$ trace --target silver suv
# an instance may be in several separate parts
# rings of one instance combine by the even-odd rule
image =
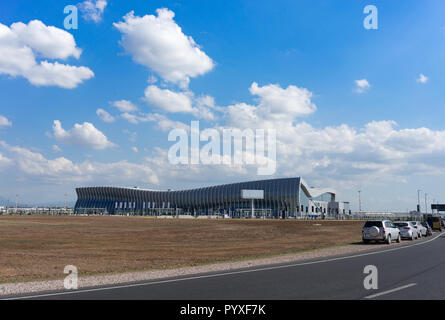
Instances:
[[[401,242],[401,238],[400,231],[391,221],[387,220],[371,220],[366,222],[363,228],[362,233],[362,239],[364,243],[368,243],[371,241],[381,241],[385,242],[390,245],[393,240],[399,242],[397,243]]]

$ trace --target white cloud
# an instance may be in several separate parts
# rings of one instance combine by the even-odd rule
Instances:
[[[133,124],[137,124],[140,122],[146,122],[150,120],[146,120],[146,118],[145,116],[141,116],[126,112],[125,112],[121,114],[121,117],[129,122]]]
[[[158,128],[163,131],[168,131],[174,129],[183,129],[187,131],[189,131],[190,127],[182,122],[178,121],[174,121],[162,115],[158,114],[150,114],[149,117],[152,122],[155,122]]]
[[[420,83],[424,84],[428,82],[429,80],[429,78],[422,74],[420,74],[418,79],[417,80],[418,83]]]
[[[0,116],[0,128],[3,127],[12,126],[12,122],[8,120],[5,116],[1,115]]]
[[[10,154],[10,159],[0,155],[0,162],[8,162],[9,166],[14,165],[16,174],[23,180],[28,181],[36,181],[40,183],[58,184],[81,183],[99,183],[120,185],[127,184],[131,185],[138,184],[159,184],[158,178],[152,169],[146,164],[136,164],[125,161],[112,162],[108,163],[87,161],[76,163],[64,157],[52,159],[48,159],[41,154],[18,146],[11,146],[0,140],[0,147]],[[2,160],[2,158],[12,160],[13,161]]]
[[[355,80],[356,88],[356,92],[359,93],[363,93],[368,89],[370,88],[370,85],[367,79],[362,79],[358,80]]]
[[[309,90],[291,85],[284,89],[275,84],[271,84],[260,87],[255,81],[249,89],[251,94],[259,96],[258,101],[258,105],[255,106],[244,103],[240,103],[226,107],[226,118],[230,126],[248,128],[261,128],[282,127],[281,123],[287,125],[299,117],[308,115],[314,112],[317,108],[311,100],[312,94]]]
[[[100,150],[115,146],[115,144],[109,141],[105,135],[100,131],[94,127],[94,125],[88,122],[84,122],[83,124],[75,124],[73,128],[68,131],[63,129],[59,120],[55,120],[53,126],[53,134],[55,139],[61,143],[83,146],[89,148],[93,149]]]
[[[109,113],[105,110],[101,108],[100,108],[96,110],[96,112],[97,116],[103,121],[109,123],[111,123],[115,121],[115,118]]]
[[[138,109],[138,107],[136,106],[131,102],[127,100],[121,100],[119,101],[115,101],[111,103],[114,107],[116,107],[119,111],[124,112],[130,112],[137,111]]]
[[[134,146],[131,148],[133,152],[138,153],[138,148]]]
[[[86,20],[94,21],[96,23],[100,22],[102,19],[103,13],[107,5],[107,1],[105,0],[87,0],[77,5],[78,6],[82,13],[82,17]]]
[[[124,21],[113,24],[122,34],[122,38],[120,42],[126,51],[136,62],[149,68],[155,72],[166,81],[178,84],[183,87],[187,86],[191,78],[204,74],[213,69],[214,65],[213,61],[207,56],[195,42],[192,37],[185,35],[173,19],[175,13],[165,8],[155,10],[158,16],[150,15],[146,15],[142,17],[136,16],[131,12],[124,16]]]
[[[445,175],[445,168],[440,160],[445,154],[445,131],[435,131],[427,128],[397,129],[396,121],[372,121],[359,130],[345,124],[338,126],[317,128],[305,122],[297,121],[302,112],[296,110],[315,110],[309,91],[304,94],[304,99],[291,98],[280,90],[266,90],[262,92],[252,86],[250,92],[261,94],[257,106],[241,102],[226,107],[225,119],[227,126],[241,129],[270,128],[276,129],[277,137],[277,175],[282,176],[295,175],[310,176],[315,182],[319,181],[323,185],[336,184],[344,180],[346,188],[364,181],[406,181],[406,178],[417,174],[428,175]],[[275,99],[275,95],[267,96],[271,92],[283,95]],[[246,178],[255,178],[254,174],[248,171]],[[293,102],[285,100],[290,98]]]
[[[63,151],[62,150],[58,145],[53,145],[52,147],[52,151],[55,153],[59,153]]]
[[[262,113],[267,113],[273,116],[281,117],[283,115],[288,115],[296,117],[308,115],[316,111],[316,106],[311,101],[312,93],[308,90],[304,88],[299,88],[293,85],[289,85],[286,89],[282,89],[279,85],[272,84],[261,87],[259,87],[255,81],[251,86],[249,90],[251,94],[259,96],[259,103],[258,107]]]
[[[189,113],[200,119],[211,120],[215,120],[217,116],[209,109],[213,109],[217,111],[223,111],[214,105],[213,97],[209,96],[201,96],[195,99],[193,92],[190,91],[178,92],[167,89],[162,89],[154,85],[151,85],[146,88],[144,100],[150,105],[154,106],[163,111],[171,113]]]
[[[162,110],[168,112],[174,113],[178,112],[185,113],[193,113],[191,94],[186,92],[176,92],[166,89],[161,89],[153,85],[151,85],[146,88],[145,93],[145,101],[149,104],[153,105]]]
[[[161,131],[167,131],[172,129],[179,128],[189,130],[189,126],[179,121],[174,121],[161,114],[153,113],[146,114],[142,113],[137,114],[127,113],[122,113],[121,117],[133,124],[148,122],[154,122]]]
[[[346,124],[318,128],[298,118],[312,114],[317,108],[312,100],[312,94],[309,90],[292,85],[283,88],[276,84],[271,84],[263,86],[253,83],[249,89],[251,94],[257,97],[255,105],[242,102],[224,107],[217,107],[211,96],[191,97],[193,111],[200,106],[223,113],[224,124],[217,124],[215,128],[263,129],[272,128],[277,130],[277,176],[309,176],[314,183],[326,186],[335,185],[340,188],[350,188],[366,181],[370,184],[392,183],[396,181],[403,183],[409,177],[417,175],[445,175],[445,168],[442,160],[445,155],[445,131],[436,131],[425,128],[399,129],[395,121],[373,121],[360,128],[355,128]],[[145,159],[162,180],[175,179],[176,184],[197,183],[196,176],[200,182],[241,180],[257,178],[256,168],[225,166],[177,166],[168,164],[163,157],[168,150],[158,149],[158,156]],[[172,120],[163,115],[154,113],[146,114],[137,112],[120,115],[132,123],[153,122],[163,131],[181,127],[189,131],[187,124]]]
[[[0,154],[0,169],[6,168],[6,167],[10,166],[13,162],[12,160],[6,157],[1,153]]]
[[[35,66],[26,73],[27,79],[33,84],[37,86],[58,86],[64,88],[71,89],[76,87],[85,80],[86,80],[94,76],[94,73],[89,68],[83,67],[78,67],[57,63],[59,62],[51,63],[43,60],[40,64]]]
[[[47,26],[38,20],[32,20],[27,25],[21,22],[13,23],[10,29],[12,33],[16,35],[16,40],[22,44],[26,45],[34,50],[43,57],[51,59],[66,59],[71,56],[77,59],[81,56],[81,51],[76,45],[74,38],[69,32],[52,26]]]
[[[53,63],[46,60],[37,63],[36,58],[59,59],[66,59],[70,57],[79,58],[81,53],[80,49],[76,47],[76,44],[72,35],[64,30],[51,26],[47,26],[38,20],[33,20],[26,25],[20,22],[12,24],[10,28],[0,23],[0,74],[6,74],[13,77],[22,76],[29,80],[30,84],[48,86],[59,86],[65,88],[73,88],[84,81],[94,76],[94,74],[89,68],[72,66],[58,63],[58,62]]]

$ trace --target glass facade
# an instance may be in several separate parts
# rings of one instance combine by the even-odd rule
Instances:
[[[90,213],[123,214],[127,213],[144,215],[175,214],[205,215],[222,214],[234,217],[242,216],[251,209],[251,200],[241,199],[241,189],[264,190],[264,199],[254,199],[255,214],[272,217],[294,217],[307,215],[312,213],[313,204],[307,187],[301,179],[297,177],[244,182],[195,189],[174,191],[157,191],[134,188],[106,187],[84,187],[76,189],[78,199],[75,206],[75,213]],[[320,200],[335,199],[335,194],[328,193],[318,196]]]

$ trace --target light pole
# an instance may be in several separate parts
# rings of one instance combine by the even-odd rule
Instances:
[[[426,192],[425,195],[425,210],[426,214],[428,214],[427,199],[428,194]]]
[[[362,211],[361,200],[361,190],[358,191],[359,201],[359,213],[363,212]]]
[[[418,191],[417,189],[418,196],[418,200],[417,211],[419,215],[421,215],[420,200],[420,192],[423,191],[419,189]]]

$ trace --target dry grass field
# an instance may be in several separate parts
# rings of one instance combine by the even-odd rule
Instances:
[[[360,241],[362,221],[306,221],[284,220],[228,220],[188,219],[159,219],[143,217],[105,217],[95,216],[86,217],[64,216],[0,216],[0,283],[45,279],[62,279],[64,266],[71,264],[77,266],[81,275],[112,273],[191,266],[210,263],[283,254],[353,243]]]

